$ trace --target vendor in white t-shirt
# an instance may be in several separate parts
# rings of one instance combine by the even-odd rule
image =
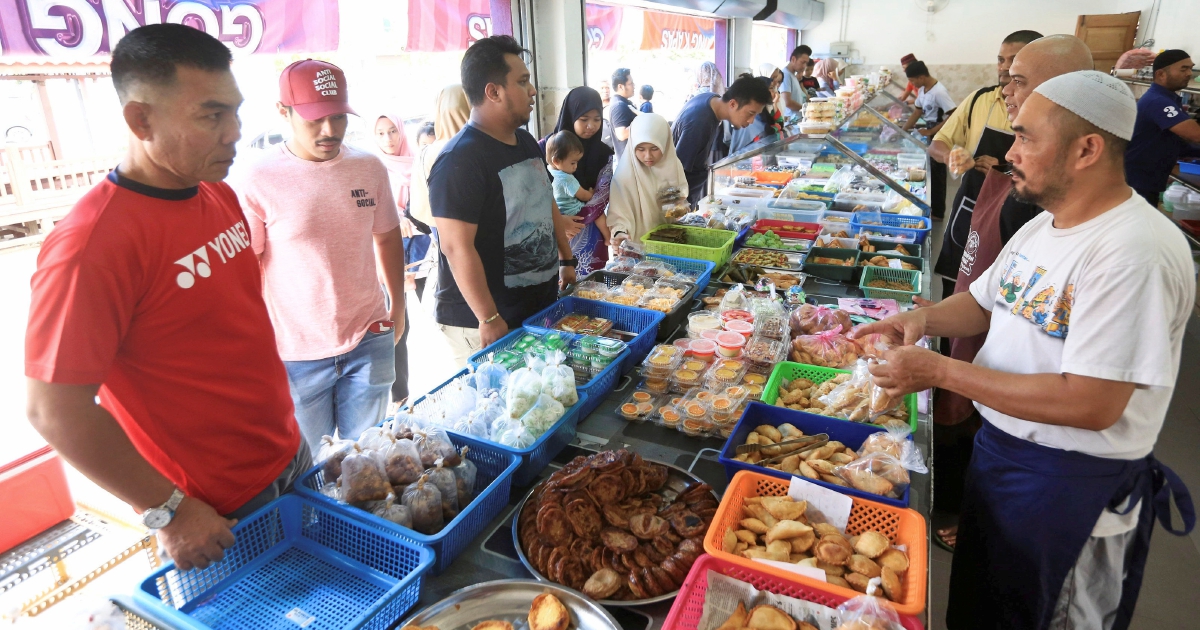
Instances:
[[[926,128],[917,131],[924,137],[933,137],[957,105],[942,83],[931,76],[925,63],[921,61],[914,61],[905,68],[906,75],[912,85],[917,88],[916,100],[914,104],[916,108],[903,127],[907,131],[912,130],[920,118],[925,120]]]
[[[893,397],[938,386],[974,400],[984,420],[968,472],[952,571],[947,628],[1126,628],[1137,599],[1155,517],[1171,532],[1182,535],[1194,527],[1194,511],[1182,481],[1151,455],[1177,379],[1183,333],[1196,293],[1189,248],[1178,229],[1125,184],[1122,159],[1136,119],[1135,98],[1120,81],[1100,72],[1083,70],[1046,80],[1025,102],[1013,124],[1017,139],[1006,158],[1012,163],[1015,195],[1046,210],[1016,233],[988,271],[971,285],[971,291],[855,330],[856,337],[876,331],[904,344],[884,354],[887,362],[871,368],[876,382]],[[987,331],[987,341],[972,365],[911,345],[925,335],[966,337]],[[1181,531],[1171,530],[1169,500],[1172,492],[1185,524]]]

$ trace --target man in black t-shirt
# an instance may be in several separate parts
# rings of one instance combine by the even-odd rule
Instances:
[[[629,68],[619,68],[612,74],[612,84],[613,92],[610,109],[610,120],[613,130],[613,138],[615,154],[618,161],[623,157],[624,149],[629,137],[629,127],[639,112],[630,100],[635,92],[635,86]]]
[[[734,128],[741,129],[749,125],[772,100],[768,84],[746,73],[736,80],[722,97],[710,92],[701,93],[689,100],[681,111],[673,127],[673,140],[689,186],[688,200],[694,207],[703,198],[710,164],[710,155],[719,131],[721,121],[728,120]]]
[[[528,53],[510,36],[493,36],[476,41],[465,53],[461,66],[461,82],[471,107],[471,120],[445,147],[433,166],[428,182],[431,208],[439,235],[440,251],[435,320],[451,344],[456,361],[462,366],[470,354],[495,341],[556,299],[559,283],[575,282],[574,262],[563,222],[554,199],[543,155],[535,139],[521,127],[529,122],[536,91],[521,55]]]

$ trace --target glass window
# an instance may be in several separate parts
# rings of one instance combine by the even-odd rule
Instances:
[[[762,63],[769,63],[778,68],[782,68],[787,64],[790,51],[787,50],[788,29],[774,24],[755,21],[752,25],[751,48],[751,69],[756,76],[761,74],[759,68]]]

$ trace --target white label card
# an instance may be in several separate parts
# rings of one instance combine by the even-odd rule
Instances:
[[[804,478],[792,477],[789,487],[788,496],[796,500],[803,500],[808,502],[806,514],[811,522],[816,523],[824,522],[834,526],[840,531],[844,533],[853,504],[852,498],[810,482]]]
[[[801,575],[824,582],[827,582],[826,572],[822,569],[815,567],[804,566],[788,562],[784,562],[759,558],[755,558],[754,561]]]
[[[889,259],[888,264],[889,267],[895,269],[903,269],[903,265],[901,260],[895,259]]]
[[[285,614],[285,618],[299,626],[301,628],[306,628],[316,621],[316,617],[298,608],[293,608],[292,610]]]

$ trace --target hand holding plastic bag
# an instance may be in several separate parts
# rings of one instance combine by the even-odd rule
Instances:
[[[898,614],[887,601],[873,595],[861,595],[843,602],[837,609],[841,617],[841,624],[834,630],[903,630]]]

